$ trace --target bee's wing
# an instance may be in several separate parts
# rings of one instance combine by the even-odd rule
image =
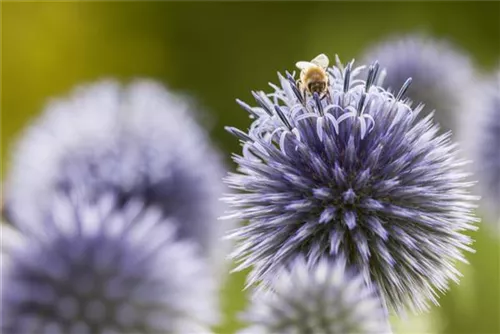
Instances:
[[[300,61],[296,63],[296,67],[302,70],[305,69],[310,68],[308,67],[317,66],[314,63],[306,61]]]
[[[329,64],[329,58],[324,54],[320,54],[311,61],[311,63],[312,63],[323,68],[327,68]]]

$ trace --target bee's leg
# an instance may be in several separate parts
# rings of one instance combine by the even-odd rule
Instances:
[[[322,95],[321,99],[322,101],[325,97],[326,98],[328,103],[331,104],[333,103],[331,95],[329,90],[328,90]]]

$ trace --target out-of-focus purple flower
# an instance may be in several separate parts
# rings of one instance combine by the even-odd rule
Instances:
[[[104,81],[96,84],[78,88],[67,98],[55,100],[47,106],[43,115],[29,128],[13,151],[12,163],[5,193],[7,216],[17,224],[39,223],[48,205],[46,200],[56,191],[75,191],[90,198],[97,198],[104,192],[116,193],[120,202],[125,203],[131,198],[139,198],[147,204],[160,207],[165,216],[177,226],[177,233],[180,237],[194,240],[201,245],[201,251],[217,263],[224,257],[220,239],[227,227],[217,219],[225,209],[219,200],[226,188],[221,181],[225,171],[220,158],[203,129],[198,126],[193,117],[197,108],[185,98],[171,93],[154,82],[140,81],[124,87],[112,81]]]
[[[457,157],[456,148],[447,134],[438,135],[438,127],[432,123],[432,114],[416,121],[420,108],[412,109],[403,96],[409,80],[395,96],[376,84],[379,66],[375,64],[370,67],[366,80],[357,77],[362,70],[349,63],[345,68],[337,59],[337,65],[329,69],[329,88],[322,100],[316,93],[305,101],[291,74],[286,79],[280,76],[280,86],[272,85],[275,91],[270,94],[259,92],[254,93],[258,108],[239,103],[255,118],[248,132],[228,128],[243,144],[243,154],[233,156],[239,171],[227,176],[227,184],[240,192],[225,197],[232,208],[230,217],[249,221],[248,225],[237,229],[229,236],[239,241],[233,257],[241,263],[235,270],[252,267],[247,282],[251,284],[261,281],[265,284],[281,267],[300,254],[305,255],[308,263],[313,264],[324,256],[333,257],[344,256],[350,265],[357,269],[368,284],[374,283],[388,307],[400,311],[406,306],[415,311],[427,310],[429,300],[437,304],[437,292],[447,291],[450,280],[457,281],[460,274],[455,267],[456,260],[465,261],[462,250],[472,251],[470,238],[463,231],[475,229],[474,223],[477,219],[472,215],[475,197],[469,195],[468,174],[461,171],[462,161]]]
[[[6,334],[35,333],[40,334],[71,333],[207,333],[209,327],[218,321],[216,290],[213,278],[204,260],[199,255],[194,242],[178,240],[175,236],[175,225],[162,219],[162,212],[139,201],[129,201],[117,208],[114,196],[104,196],[92,204],[80,202],[76,197],[59,196],[54,199],[50,212],[40,223],[22,227],[20,231],[9,227],[2,227],[2,314],[1,333]]]
[[[479,192],[482,197],[481,208],[486,215],[488,221],[497,222],[497,227],[500,228],[500,120],[500,71],[497,71],[492,78],[487,79],[483,84],[478,87],[475,97],[468,105],[468,109],[470,113],[474,113],[474,117],[468,117],[470,121],[464,120],[464,131],[468,137],[463,142],[469,141],[471,144],[467,152],[474,161],[473,166],[479,180],[478,187]],[[477,119],[475,123],[471,124],[470,118]]]
[[[372,46],[365,53],[362,57],[363,64],[378,61],[385,72],[380,78],[379,84],[393,92],[397,91],[409,77],[414,79],[407,92],[406,96],[416,103],[424,103],[425,107],[420,116],[425,116],[435,109],[434,119],[440,126],[443,132],[450,130],[456,131],[459,125],[458,120],[463,109],[462,104],[467,87],[471,87],[476,82],[474,68],[466,53],[445,40],[437,40],[421,35],[408,35],[406,36],[395,36]]]
[[[240,333],[251,334],[276,334],[309,333],[327,334],[364,333],[382,334],[391,332],[385,309],[373,290],[367,287],[362,277],[347,268],[345,259],[341,258],[334,261],[322,259],[310,269],[303,257],[299,257],[290,263],[290,268],[282,268],[271,281],[269,291],[257,289],[253,296],[251,306],[244,315],[244,319],[251,325]]]

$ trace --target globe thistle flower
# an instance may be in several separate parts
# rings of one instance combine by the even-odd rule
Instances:
[[[194,243],[176,240],[174,226],[168,221],[163,221],[160,210],[145,207],[140,201],[130,201],[118,209],[113,197],[107,196],[100,199],[93,204],[79,202],[73,198],[61,196],[54,201],[51,214],[46,217],[43,224],[32,224],[29,229],[16,230],[12,228],[3,227],[2,254],[2,317],[1,332],[5,334],[34,333],[204,333],[217,321],[216,289],[204,260],[200,258]]]
[[[140,81],[125,87],[111,81],[104,81],[96,84],[78,88],[67,98],[55,100],[47,106],[45,112],[26,132],[14,150],[5,194],[7,215],[16,224],[40,222],[40,217],[48,206],[47,200],[55,191],[77,191],[91,198],[98,198],[102,193],[111,192],[116,193],[121,203],[126,203],[129,198],[139,198],[148,205],[157,205],[170,220],[178,226],[177,233],[179,237],[194,240],[201,245],[201,251],[217,264],[225,256],[219,240],[228,226],[216,221],[225,209],[219,200],[226,188],[221,180],[225,171],[218,153],[214,150],[206,133],[196,123],[193,117],[195,106],[184,98],[173,94],[154,82]]]
[[[433,40],[432,38],[419,35],[410,35],[406,36],[394,37],[373,46],[366,51],[362,58],[362,63],[370,63],[377,60],[381,67],[385,69],[385,73],[379,77],[379,84],[393,92],[399,89],[409,77],[413,78],[412,84],[409,88],[407,94],[408,98],[417,103],[425,103],[425,108],[422,117],[435,110],[435,121],[440,125],[443,132],[450,130],[456,131],[459,125],[458,119],[462,109],[463,98],[466,87],[470,87],[475,81],[474,69],[468,56],[461,50],[444,40]]]
[[[475,99],[470,103],[475,103],[471,110],[477,115],[477,124],[471,126],[470,121],[465,127],[471,127],[475,133],[474,137],[470,139],[474,146],[471,155],[474,159],[474,168],[479,180],[478,186],[480,194],[482,195],[482,205],[489,220],[498,222],[500,228],[500,209],[497,207],[500,202],[500,93],[500,70],[493,77],[485,82],[478,93],[479,98]]]
[[[461,250],[472,251],[470,237],[463,232],[475,229],[476,218],[471,213],[476,198],[467,192],[472,183],[467,181],[468,174],[460,170],[464,162],[458,157],[449,133],[438,135],[438,126],[432,123],[432,113],[417,122],[421,107],[412,108],[403,97],[410,79],[395,96],[375,84],[379,68],[377,64],[371,65],[366,81],[358,77],[363,68],[354,68],[352,61],[345,68],[337,58],[337,66],[329,68],[329,83],[324,99],[316,93],[311,96],[298,90],[293,75],[280,76],[280,86],[272,85],[274,92],[270,94],[259,92],[254,93],[258,108],[239,102],[255,119],[247,132],[232,128],[227,130],[239,138],[243,146],[243,154],[232,157],[238,166],[237,173],[230,173],[225,182],[238,192],[224,198],[233,208],[227,217],[248,220],[248,225],[237,229],[227,237],[238,240],[238,246],[231,256],[240,263],[236,270],[253,267],[247,279],[248,285],[261,281],[265,284],[280,268],[301,253],[311,265],[324,256],[333,257],[344,256],[363,276],[368,284],[375,284],[388,307],[402,312],[405,305],[415,311],[427,310],[429,300],[437,305],[437,292],[447,291],[449,280],[457,282],[460,274],[454,266],[456,260],[466,262]]]
[[[331,334],[360,333],[391,333],[384,307],[374,292],[367,287],[362,277],[347,268],[345,259],[339,258],[334,262],[324,259],[319,260],[315,266],[310,269],[304,257],[299,257],[291,262],[290,268],[281,269],[270,284],[270,291],[256,290],[252,304],[243,317],[252,325],[241,332],[250,334],[303,333]]]

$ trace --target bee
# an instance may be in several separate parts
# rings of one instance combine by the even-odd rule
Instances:
[[[300,78],[297,82],[297,86],[300,91],[306,96],[306,92],[313,94],[316,92],[322,98],[328,94],[328,88],[329,78],[326,70],[329,64],[329,58],[324,54],[320,54],[309,62],[307,61],[300,61],[296,63],[297,68],[301,70],[300,74]]]

